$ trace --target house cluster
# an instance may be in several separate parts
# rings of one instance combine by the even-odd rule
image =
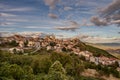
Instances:
[[[103,56],[97,57],[93,56],[93,54],[91,52],[87,51],[79,51],[81,52],[76,53],[78,52],[73,52],[76,54],[80,56],[84,56],[85,57],[85,61],[86,59],[87,61],[95,63],[96,65],[100,64],[105,65],[111,65],[115,63],[116,62],[118,62],[119,68],[120,66],[120,60],[115,58],[111,58]]]
[[[21,47],[17,48],[19,47],[13,47],[15,48],[10,48],[9,51],[10,53],[15,54],[16,53],[17,54],[24,53],[24,49],[20,48]]]
[[[11,38],[5,38],[4,42],[5,41],[10,41],[15,40],[19,45],[18,47],[12,48],[9,49],[10,52],[13,53],[15,52],[15,50],[19,52],[24,52],[24,50],[27,46],[27,50],[28,49],[35,47],[33,48],[39,49],[43,48],[47,50],[53,50],[57,52],[62,52],[62,51],[74,53],[80,56],[84,56],[86,60],[92,62],[96,64],[111,65],[115,63],[117,61],[119,64],[120,67],[120,61],[118,59],[114,58],[109,58],[104,56],[96,57],[92,55],[94,54],[88,51],[82,51],[80,47],[79,46],[80,40],[76,38],[72,39],[56,39],[54,35],[47,36],[43,38],[27,38],[20,36],[17,35]]]
[[[53,50],[59,52],[66,51],[70,51],[68,50],[75,52],[73,51],[78,51],[79,53],[80,49],[81,48],[77,47],[76,48],[74,47],[78,44],[76,43],[80,43],[78,41],[80,40],[76,39],[63,39],[65,40],[61,39],[56,39],[55,36],[48,36],[43,39],[39,39],[41,40],[39,41],[41,46],[41,48],[45,48],[47,50]]]

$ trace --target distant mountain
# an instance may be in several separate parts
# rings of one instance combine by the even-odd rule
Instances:
[[[120,54],[120,49],[108,49],[107,51],[111,53],[115,53]]]
[[[120,43],[85,43],[87,44],[101,49],[106,50],[112,49],[117,50],[115,49],[120,49]]]
[[[0,32],[0,37],[9,37],[14,35],[14,33],[6,32]]]
[[[39,37],[43,37],[45,34],[41,32],[22,32],[17,34],[24,36],[25,37],[33,37],[34,38]]]
[[[120,43],[96,43],[99,45],[110,46],[120,46]]]
[[[47,34],[40,32],[24,32],[16,33],[4,32],[0,32],[0,37],[10,37],[16,35],[20,35],[24,37],[31,37],[35,38],[38,37],[42,37],[42,38],[46,36]]]

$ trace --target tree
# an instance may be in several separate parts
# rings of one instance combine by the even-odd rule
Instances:
[[[8,77],[8,79],[12,79],[19,80],[23,79],[25,74],[24,73],[23,69],[18,65],[14,64],[10,65],[9,63],[3,63],[2,67],[0,67],[0,76],[4,77],[2,78],[6,78],[6,79],[7,80]]]
[[[67,50],[64,46],[62,49],[63,52],[67,52]]]
[[[66,73],[65,69],[62,67],[62,65],[59,61],[55,61],[53,65],[49,68],[49,72],[50,74],[55,72],[59,72],[63,74],[67,74]]]
[[[18,46],[18,43],[14,40],[12,40],[9,44],[9,45],[14,47]]]
[[[50,46],[54,47],[56,44],[55,42],[50,42],[50,44],[49,42]]]
[[[24,43],[24,44],[26,48],[28,44],[28,40],[27,39]]]
[[[24,76],[25,80],[34,80],[35,76],[34,78],[33,72],[33,68],[32,70],[31,66],[26,66],[28,65],[24,66],[23,67],[24,72],[25,74],[25,78]]]
[[[42,59],[37,59],[33,61],[31,66],[32,66],[34,74],[47,73],[48,73],[49,68],[51,64],[51,60],[50,62],[49,58],[44,58]]]
[[[17,54],[17,51],[14,47],[13,52],[15,54]]]
[[[10,74],[8,75],[11,75],[14,79],[19,80],[20,80],[24,77],[24,73],[23,69],[19,66],[15,64],[11,64],[13,65],[10,65],[8,69],[9,69]]]
[[[59,61],[55,61],[53,65],[49,68],[49,71],[47,76],[45,76],[45,80],[75,80],[71,77],[68,77],[66,74],[66,72],[64,68],[63,68],[61,63]]]

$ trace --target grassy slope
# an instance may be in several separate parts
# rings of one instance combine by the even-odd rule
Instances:
[[[109,53],[112,55],[119,59],[120,59],[120,54],[116,53]]]
[[[16,63],[21,62],[23,65],[25,60],[25,63],[31,62],[31,59],[33,59],[33,64],[35,60],[36,61],[40,61],[40,62],[44,60],[47,61],[44,59],[49,59],[51,55],[51,53],[54,53],[50,51],[51,52],[44,50],[40,50],[39,52],[33,55],[26,56],[22,55],[12,55],[10,59],[12,59],[9,61],[13,61],[11,62]],[[84,44],[85,43],[80,43],[79,46],[80,47],[89,51],[95,54],[97,54],[104,55],[108,57],[112,57],[109,53],[101,49],[88,45]],[[61,60],[61,63],[64,64],[64,62],[67,63],[69,63],[65,61],[67,60],[68,62],[70,59],[70,63],[72,59],[74,63],[74,58],[76,63],[77,61],[80,62],[82,61],[77,57],[79,56],[73,56],[75,55],[71,56],[70,56],[67,54],[61,54],[63,53],[60,54],[55,56],[55,53],[52,57],[54,60],[54,57],[56,61],[56,59]],[[89,77],[81,77],[81,80],[100,80],[98,79],[97,79]],[[87,64],[82,65],[84,66]],[[42,64],[41,62],[40,64]],[[16,62],[17,61],[19,62]]]
[[[86,44],[82,42],[81,42],[77,45],[79,45],[80,49],[85,50],[92,52],[94,56],[100,56],[113,57],[113,56],[106,51],[100,48],[93,46],[92,46],[88,44]]]
[[[107,51],[105,50],[112,49],[120,49],[120,46],[108,46],[100,44],[97,44],[85,43],[93,47],[94,47]],[[114,53],[108,53],[111,55],[115,56],[115,57],[120,59],[120,54]]]
[[[86,48],[88,51],[92,52],[94,56],[102,56],[100,55],[108,57],[114,57],[106,51],[102,49],[97,48],[89,45],[87,45]]]

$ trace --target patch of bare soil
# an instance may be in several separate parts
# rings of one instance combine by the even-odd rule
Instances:
[[[116,78],[111,75],[109,77],[105,76],[100,76],[100,75],[96,70],[92,69],[86,69],[85,71],[80,74],[83,76],[91,77],[100,78],[104,80],[120,80],[120,79]]]

